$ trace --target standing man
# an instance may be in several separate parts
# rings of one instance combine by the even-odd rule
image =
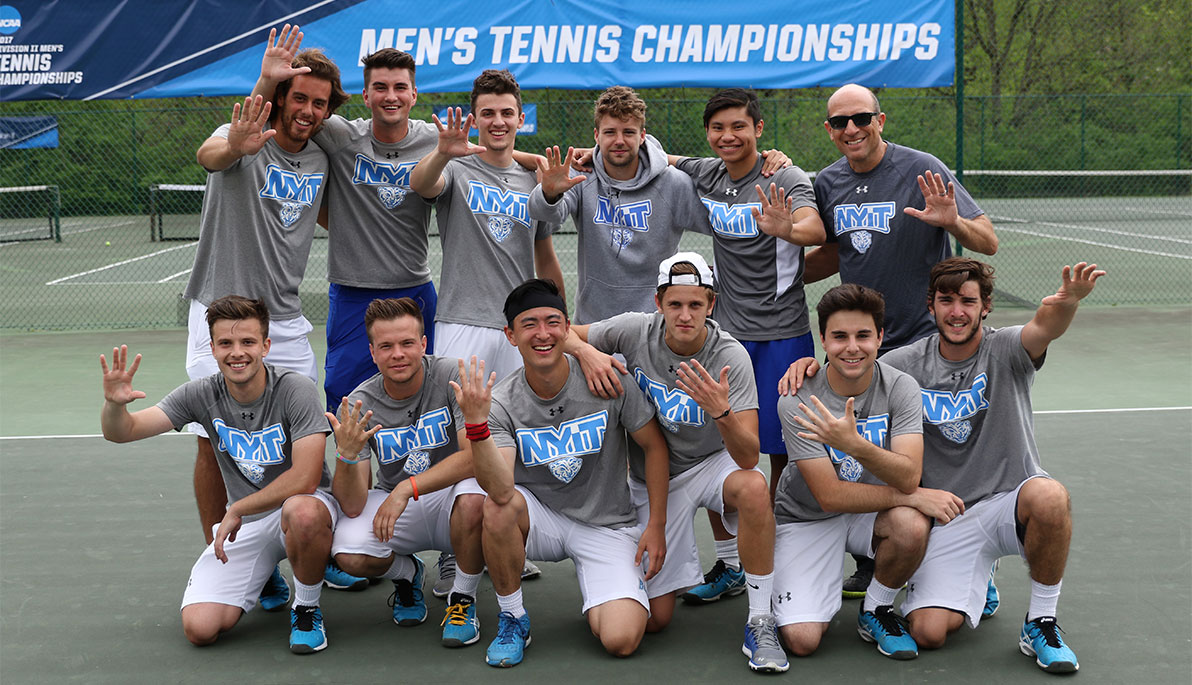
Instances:
[[[920,562],[927,545],[931,517],[944,524],[964,512],[963,502],[950,492],[921,488],[923,444],[918,387],[911,377],[876,359],[882,339],[884,304],[880,293],[856,284],[844,284],[827,291],[817,306],[821,340],[828,362],[826,372],[806,381],[796,395],[783,397],[778,401],[791,461],[780,476],[776,502],[775,603],[783,641],[799,657],[814,653],[841,604],[840,584],[843,577],[843,551],[875,557],[876,573],[870,583],[858,619],[858,633],[885,655],[898,660],[917,657],[917,645],[907,632],[905,619],[893,611],[894,598]]]
[[[323,194],[328,157],[309,141],[327,116],[348,99],[341,87],[339,69],[319,50],[304,50],[293,58],[293,69],[304,72],[278,84],[271,103],[258,96],[234,106],[231,123],[218,128],[198,149],[197,160],[209,173],[201,218],[200,240],[185,296],[189,299],[187,373],[191,380],[211,376],[219,370],[212,355],[204,310],[214,299],[233,293],[264,300],[272,317],[272,363],[317,380],[317,366],[307,335],[313,327],[302,314],[299,294]],[[210,544],[212,527],[222,519],[226,508],[225,488],[206,429],[196,423],[189,428],[199,436],[194,485],[203,530]],[[261,602],[266,610],[280,609],[288,601],[289,589],[279,571],[273,574]],[[279,43],[291,43],[298,37],[284,28]]]
[[[881,354],[928,336],[936,326],[921,304],[931,266],[952,255],[952,237],[966,250],[993,255],[999,245],[992,223],[942,162],[930,154],[882,140],[882,132],[886,118],[873,91],[852,83],[837,90],[829,99],[824,127],[843,157],[821,171],[815,181],[815,194],[828,242],[807,254],[806,282],[815,282],[839,272],[842,283],[860,283],[885,295],[887,328]],[[872,574],[872,563],[858,558],[858,573],[845,583],[846,596],[861,596]],[[990,579],[991,596],[997,595]]]
[[[435,335],[438,354],[445,357],[467,358],[477,354],[501,379],[522,365],[521,357],[506,344],[500,296],[535,274],[562,284],[562,272],[550,238],[557,226],[533,220],[528,213],[528,195],[537,183],[534,173],[516,164],[513,155],[517,131],[524,121],[519,86],[510,71],[489,69],[475,79],[471,95],[471,112],[465,120],[458,108],[449,112],[447,126],[435,119],[439,132],[438,145],[417,164],[410,177],[411,188],[424,198],[435,201],[443,255],[440,305],[436,314]],[[471,144],[467,138],[474,120],[479,132],[479,146]]]
[[[256,605],[259,592],[282,558],[291,560],[297,587],[291,611],[290,650],[297,654],[317,652],[328,646],[318,601],[338,511],[330,494],[321,489],[329,485],[324,456],[327,427],[314,383],[301,374],[263,362],[271,349],[269,312],[264,301],[228,296],[211,301],[205,312],[217,373],[181,385],[155,406],[130,415],[126,405],[146,395],[133,389],[132,380],[141,360],[140,354],[127,365],[127,346],[114,349],[111,368],[101,354],[104,396],[101,424],[105,438],[117,443],[139,440],[196,422],[219,437],[216,457],[230,503],[210,543],[192,568],[182,603],[182,625],[188,640],[197,647],[211,644]]]
[[[683,230],[708,231],[690,181],[667,164],[667,157],[657,141],[645,135],[646,103],[628,86],[611,86],[601,94],[594,106],[594,137],[597,146],[593,153],[591,176],[570,176],[572,158],[571,149],[562,161],[558,146],[549,151],[541,182],[530,195],[530,217],[559,225],[570,215],[574,220],[578,236],[578,292],[576,296],[576,321],[584,325],[626,312],[654,312],[654,274],[657,264],[676,252]]]
[[[340,418],[327,414],[335,432],[338,460],[331,489],[345,515],[335,533],[332,551],[341,568],[355,575],[390,579],[394,582],[393,619],[400,626],[420,625],[428,614],[422,592],[424,568],[416,553],[427,549],[452,550],[459,560],[443,624],[443,644],[453,648],[474,643],[480,638],[475,603],[484,562],[481,544],[481,521],[484,492],[473,477],[471,445],[464,438],[463,418],[449,384],[458,380],[458,360],[427,355],[423,315],[414,299],[378,299],[369,304],[363,319],[377,373],[343,399]],[[370,464],[373,456],[377,459],[376,486],[370,489]]]
[[[654,576],[665,562],[665,518],[667,494],[667,445],[643,395],[632,391],[607,400],[590,393],[577,360],[562,351],[570,330],[565,301],[551,282],[535,279],[516,287],[505,300],[506,337],[524,359],[524,367],[493,387],[494,373],[485,382],[483,361],[477,369],[475,356],[466,374],[460,361],[460,384],[455,387],[472,447],[477,478],[488,494],[484,507],[484,553],[500,609],[498,632],[485,657],[492,666],[509,667],[519,664],[530,641],[530,619],[523,606],[519,578],[524,558],[555,561],[570,557],[575,564],[588,626],[609,654],[625,657],[635,652],[644,634],[649,613],[645,581]],[[637,518],[626,479],[628,465],[626,432],[644,449],[645,481],[652,514],[644,525]]]
[[[741,342],[749,353],[758,390],[758,433],[761,451],[771,456],[771,497],[787,458],[777,407],[777,383],[791,361],[815,353],[803,287],[804,247],[824,243],[824,227],[817,212],[810,179],[801,168],[792,165],[775,171],[767,184],[758,145],[764,127],[759,100],[754,92],[736,88],[719,91],[708,100],[703,116],[706,138],[716,158],[670,157],[675,167],[691,176],[712,226],[715,263],[721,305],[715,316],[722,329]],[[741,592],[745,586],[736,541],[710,513],[718,561],[702,583],[682,595],[687,602],[704,603]]]
[[[725,528],[741,534],[741,554],[749,595],[749,609],[743,648],[753,671],[784,672],[790,665],[778,643],[771,603],[773,574],[774,518],[764,474],[758,469],[757,394],[747,352],[710,317],[716,302],[713,273],[700,254],[679,252],[659,264],[655,314],[627,313],[587,326],[578,324],[571,329],[584,344],[573,344],[579,356],[598,349],[597,362],[607,366],[607,354],[622,353],[637,385],[654,406],[671,454],[666,529],[668,559],[661,572],[647,583],[651,616],[646,630],[653,632],[663,629],[672,619],[677,592],[702,582],[693,518],[700,506],[715,514]],[[650,513],[642,460],[631,451],[630,487],[640,522],[647,521]]]
[[[958,521],[934,528],[922,565],[911,579],[903,608],[909,617],[911,633],[923,647],[938,648],[967,621],[974,629],[981,620],[985,597],[984,570],[1002,556],[1017,555],[1025,559],[1030,569],[1031,593],[1029,607],[1020,636],[1020,651],[1035,658],[1039,668],[1052,673],[1075,672],[1079,667],[1075,654],[1064,644],[1055,616],[1071,539],[1070,497],[1066,489],[1041,468],[1033,431],[1030,388],[1051,343],[1067,330],[1081,301],[1105,272],[1083,262],[1063,268],[1060,290],[1045,299],[1027,325],[993,329],[982,324],[992,307],[993,267],[975,260],[956,257],[933,267],[926,301],[938,328],[935,334],[884,356],[883,361],[912,375],[922,387],[922,411],[926,444],[923,485],[952,491],[964,501],[968,513]]]

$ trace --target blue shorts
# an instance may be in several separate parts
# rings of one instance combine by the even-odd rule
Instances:
[[[751,357],[757,387],[759,405],[758,416],[760,449],[763,454],[785,455],[787,451],[777,410],[778,393],[777,388],[778,382],[788,369],[790,364],[801,358],[815,356],[813,335],[809,332],[793,338],[768,341],[740,341]]]
[[[331,283],[329,289],[329,309],[326,329],[327,343],[324,384],[328,411],[337,412],[342,399],[363,382],[377,373],[377,368],[371,357],[364,321],[367,306],[375,299],[411,297],[422,310],[427,340],[427,354],[434,352],[434,331],[433,324],[437,303],[437,294],[432,281],[422,285],[400,289],[378,289],[358,288]]]

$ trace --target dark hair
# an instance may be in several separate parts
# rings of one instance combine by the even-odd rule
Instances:
[[[871,315],[877,331],[883,330],[884,322],[884,297],[878,291],[853,283],[845,283],[832,288],[825,293],[816,307],[821,338],[826,335],[827,323],[831,315],[840,311],[856,311]]]
[[[747,115],[751,118],[755,126],[762,120],[760,104],[758,97],[753,91],[740,88],[730,88],[719,91],[711,97],[706,105],[703,115],[703,123],[706,130],[708,128],[711,118],[718,112],[725,109],[745,106]]]
[[[308,49],[300,52],[291,63],[293,67],[308,67],[312,70],[306,75],[327,81],[331,84],[331,93],[328,101],[327,116],[331,114],[349,99],[348,94],[342,88],[339,68],[320,49]],[[278,84],[274,96],[274,117],[280,113],[279,103],[289,92],[293,83],[293,77]]]
[[[364,68],[364,83],[366,91],[370,82],[370,73],[373,68],[402,69],[408,70],[412,82],[415,75],[416,61],[409,53],[392,48],[384,48],[374,52],[361,60]]]
[[[405,316],[413,317],[418,323],[420,336],[425,334],[425,325],[422,312],[418,304],[412,299],[408,297],[396,298],[375,299],[369,303],[365,313],[364,323],[370,344],[372,340],[371,331],[374,322],[378,320],[389,321]]]
[[[522,112],[522,102],[519,85],[513,74],[506,69],[499,70],[493,69],[485,70],[474,80],[470,98],[470,103],[473,114],[476,115],[476,102],[479,95],[486,94],[511,94],[516,97],[518,112]]]
[[[206,315],[210,336],[213,331],[214,323],[219,320],[229,320],[233,321],[255,319],[259,321],[264,339],[269,337],[269,313],[266,305],[262,299],[251,299],[237,295],[229,295],[218,299],[208,305]]]
[[[673,263],[668,272],[670,276],[683,275],[694,275],[698,278],[700,275],[697,267],[690,262],[684,261]],[[657,296],[661,302],[667,290],[672,285],[669,283],[665,283],[657,287]],[[711,304],[715,296],[715,292],[713,287],[704,285],[708,303]]]
[[[512,327],[516,316],[529,309],[542,306],[554,307],[560,310],[566,319],[568,316],[567,305],[560,295],[559,290],[553,280],[536,278],[530,279],[515,287],[506,298],[503,308],[503,312],[510,327]]]
[[[994,268],[990,265],[977,260],[965,257],[952,257],[935,264],[930,273],[927,300],[929,305],[934,302],[934,297],[937,292],[946,293],[958,293],[961,287],[968,281],[976,281],[978,285],[982,304],[991,309],[994,284]]]
[[[631,88],[626,86],[613,86],[606,89],[597,99],[594,106],[594,127],[599,128],[601,119],[605,116],[611,116],[620,120],[639,120],[644,128],[647,106],[643,99]]]

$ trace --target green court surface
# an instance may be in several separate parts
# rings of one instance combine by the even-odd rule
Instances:
[[[0,335],[0,555],[0,681],[7,683],[248,682],[257,683],[490,682],[742,682],[752,677],[739,650],[746,607],[743,596],[704,607],[678,606],[674,623],[661,635],[647,636],[637,655],[622,661],[604,654],[579,613],[579,593],[570,562],[542,564],[544,576],[523,585],[534,640],[522,665],[506,672],[484,665],[483,650],[495,633],[496,607],[490,584],[483,580],[479,598],[482,639],[477,645],[450,651],[437,643],[444,604],[427,594],[430,616],[422,627],[399,628],[390,621],[385,583],[359,593],[323,592],[330,647],[316,656],[293,656],[287,649],[288,617],[254,610],[211,648],[192,648],[182,635],[178,606],[190,567],[203,546],[191,490],[193,438],[171,434],[128,445],[114,445],[96,437],[101,396],[98,355],[123,342],[145,357],[135,385],[149,395],[145,407],[186,379],[182,367],[185,330],[164,330]],[[1192,667],[1192,307],[1153,309],[1083,308],[1068,334],[1054,345],[1035,385],[1035,428],[1044,466],[1072,492],[1075,531],[1059,614],[1066,638],[1081,659],[1080,682],[1188,683]],[[1024,564],[1006,558],[998,572],[1002,610],[976,630],[963,629],[945,648],[904,663],[885,659],[855,634],[856,601],[845,601],[816,656],[793,660],[785,682],[1043,683],[1052,680],[1017,650],[1017,637],[1030,592]],[[1028,310],[1003,308],[990,318],[997,326],[1026,321]],[[705,561],[710,561],[710,535],[703,515],[696,520]],[[322,358],[321,327],[311,336]],[[432,572],[435,553],[422,554]]]

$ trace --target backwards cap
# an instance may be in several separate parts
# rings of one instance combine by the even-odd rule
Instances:
[[[714,288],[713,272],[705,260],[700,254],[693,252],[680,252],[663,261],[659,266],[658,279],[657,283],[659,287],[670,285],[694,285]],[[675,264],[684,262],[692,264],[697,270],[698,274],[683,274],[671,275],[670,271]]]

